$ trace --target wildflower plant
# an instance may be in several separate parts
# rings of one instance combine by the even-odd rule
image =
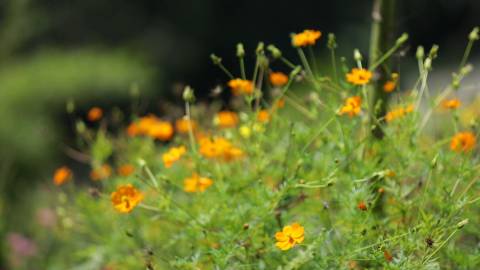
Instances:
[[[478,124],[464,125],[450,114],[461,113],[460,103],[453,99],[445,100],[462,90],[462,79],[471,72],[467,56],[479,35],[476,27],[470,36],[467,51],[449,86],[439,93],[430,92],[428,81],[439,48],[433,47],[428,54],[417,51],[418,79],[412,87],[401,86],[399,74],[385,71],[389,58],[408,41],[404,34],[372,62],[366,63],[358,50],[349,61],[338,62],[335,52],[337,46],[334,35],[328,34],[327,42],[319,30],[307,30],[291,36],[292,48],[298,52],[298,61],[285,58],[278,47],[261,43],[254,51],[255,63],[249,70],[243,58],[249,53],[240,43],[236,48],[241,74],[233,74],[219,56],[212,55],[213,62],[225,75],[225,87],[231,90],[232,102],[208,114],[195,104],[194,90],[187,86],[184,93],[184,115],[179,115],[174,124],[157,116],[140,113],[132,116],[132,121],[114,127],[98,126],[76,130],[85,150],[78,159],[92,166],[90,190],[75,184],[76,177],[66,166],[56,170],[53,181],[58,187],[57,213],[61,221],[53,233],[63,247],[54,254],[48,269],[67,269],[80,264],[99,266],[92,269],[237,269],[479,269],[480,207]],[[309,59],[303,51],[325,47],[331,52],[330,74],[313,68],[314,59]],[[428,128],[434,118],[453,119],[453,124],[444,130]],[[103,112],[98,119],[109,123],[109,112]],[[388,110],[382,115],[377,112],[385,104]],[[437,113],[440,106],[448,108],[447,113]],[[377,95],[388,95],[389,99],[379,99]],[[382,136],[376,136],[375,129],[380,129]],[[379,79],[380,72],[389,75]]]

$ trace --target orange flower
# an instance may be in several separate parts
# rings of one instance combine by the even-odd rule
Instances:
[[[111,177],[110,176],[112,172],[112,168],[107,164],[105,164],[101,166],[92,170],[90,174],[90,178],[95,181],[97,181],[105,179],[109,177]]]
[[[403,108],[399,108],[389,111],[385,116],[385,120],[388,122],[390,122],[394,120],[402,117],[409,113],[413,112],[414,108],[414,106],[412,105],[408,105],[407,107]]]
[[[368,210],[367,209],[367,206],[364,201],[360,201],[357,206],[358,209],[364,211]]]
[[[257,115],[257,119],[259,122],[266,123],[270,121],[270,113],[266,110],[260,110]]]
[[[148,135],[153,126],[161,120],[156,117],[157,116],[152,115],[148,115],[148,116],[141,117],[137,123],[137,129],[139,134]]]
[[[144,199],[144,195],[138,190],[130,184],[122,185],[117,188],[117,190],[111,193],[111,201],[114,207],[118,212],[123,213],[129,213]]]
[[[204,157],[209,158],[222,158],[226,161],[231,161],[239,158],[243,156],[243,151],[238,148],[233,146],[229,141],[225,139],[220,137],[214,138],[202,138],[199,142],[199,147],[200,145],[199,151]]]
[[[322,34],[320,31],[312,30],[305,30],[301,33],[299,33],[292,35],[292,45],[295,47],[303,47],[307,46],[314,45],[319,38],[320,38]]]
[[[166,168],[169,168],[177,161],[186,153],[186,150],[185,146],[180,146],[178,147],[171,147],[167,152],[162,155],[162,159]]]
[[[391,262],[393,260],[393,256],[386,250],[384,250],[384,257],[387,262]]]
[[[184,191],[189,193],[198,192],[204,192],[207,188],[213,184],[213,180],[209,178],[199,176],[199,175],[195,173],[190,177],[185,179],[184,182]]]
[[[126,131],[128,135],[128,136],[133,137],[139,134],[140,133],[139,130],[138,125],[136,123],[132,123],[127,127]]]
[[[269,76],[269,79],[272,85],[278,87],[280,87],[286,84],[288,84],[287,83],[289,79],[287,75],[281,72],[271,72]]]
[[[397,85],[398,78],[398,74],[396,73],[392,73],[391,76],[391,80],[389,80],[384,84],[383,88],[384,92],[385,92],[389,93],[394,91]]]
[[[219,127],[224,128],[232,128],[236,126],[238,124],[239,120],[237,113],[230,111],[222,111],[218,112],[214,120],[214,121]]]
[[[244,94],[252,94],[254,89],[253,82],[249,80],[245,80],[237,78],[233,79],[228,82],[228,86],[231,88],[232,92],[235,96],[238,96]]]
[[[152,124],[148,132],[148,135],[152,137],[161,141],[166,141],[170,140],[173,136],[174,132],[174,128],[170,122],[160,121],[155,122],[157,123]]]
[[[295,245],[300,244],[304,241],[304,227],[302,226],[298,223],[293,223],[293,224],[285,226],[282,231],[280,231],[275,234],[276,244],[277,248],[284,251],[288,250],[295,246]]]
[[[135,167],[133,165],[129,164],[125,164],[121,166],[120,166],[117,171],[119,175],[126,177],[129,176],[134,173],[135,169]]]
[[[372,76],[371,72],[365,69],[361,68],[353,68],[351,72],[347,74],[346,73],[346,77],[347,81],[355,85],[363,85],[368,84]]]
[[[103,112],[101,108],[97,107],[92,107],[89,111],[87,117],[88,120],[92,122],[93,122],[97,121],[101,119],[103,115]]]
[[[277,109],[283,108],[285,105],[285,100],[284,98],[280,98],[274,105],[274,108]]]
[[[191,128],[192,132],[196,129],[197,126],[195,121],[187,119],[188,118],[180,118],[182,119],[178,119],[175,123],[176,132],[184,134],[188,133]]]
[[[456,152],[467,152],[472,151],[476,144],[476,139],[475,135],[471,132],[466,131],[468,132],[460,132],[455,135],[452,139],[450,145],[450,149]]]
[[[73,174],[72,173],[72,172],[68,167],[64,166],[61,167],[55,170],[53,178],[53,181],[55,185],[59,186],[63,184],[67,181],[71,179]]]
[[[358,115],[361,111],[361,104],[362,100],[360,96],[355,96],[347,98],[342,108],[340,109],[339,114],[342,115],[347,114],[351,117]]]
[[[459,99],[455,98],[456,99],[447,99],[442,102],[442,107],[446,109],[456,109],[461,105],[461,101]]]

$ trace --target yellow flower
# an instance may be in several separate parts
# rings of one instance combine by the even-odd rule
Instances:
[[[351,117],[355,116],[359,114],[361,110],[361,101],[362,103],[361,97],[357,96],[355,96],[347,98],[342,108],[340,109],[339,114],[342,115],[347,114]]]
[[[155,122],[150,128],[148,132],[148,135],[152,137],[161,141],[166,141],[170,140],[173,136],[174,132],[174,128],[170,122],[160,121]]]
[[[170,148],[167,152],[162,155],[162,159],[165,167],[168,168],[170,168],[174,163],[180,159],[182,155],[186,152],[186,150],[185,146],[180,146],[178,147],[174,147]]]
[[[252,133],[250,128],[248,126],[244,125],[240,127],[239,131],[240,135],[246,139],[250,138],[251,134]]]
[[[245,80],[237,78],[233,79],[228,82],[228,86],[231,88],[232,92],[235,96],[238,96],[244,94],[252,94],[254,89],[253,82],[249,80]]]
[[[222,128],[232,128],[236,126],[238,124],[239,120],[237,113],[230,111],[221,111],[219,112],[218,112],[214,120],[215,124]]]
[[[456,109],[461,105],[461,101],[459,99],[455,98],[456,99],[447,99],[442,102],[442,107],[446,109]]]
[[[121,166],[117,169],[118,174],[122,176],[126,177],[134,173],[135,169],[135,167],[133,165],[129,164],[125,164]]]
[[[103,112],[101,108],[97,107],[92,107],[89,111],[87,117],[88,120],[92,122],[93,122],[97,121],[101,119],[103,115]]]
[[[265,123],[270,121],[270,113],[266,110],[260,110],[257,115],[257,120],[260,122]]]
[[[195,121],[187,119],[188,118],[180,118],[182,119],[178,119],[175,123],[176,132],[184,134],[189,133],[189,131],[191,128],[192,132],[196,129],[197,125]]]
[[[269,79],[272,85],[278,87],[280,87],[284,85],[288,82],[289,79],[287,75],[282,72],[271,72],[269,76]]]
[[[144,199],[144,195],[134,187],[130,184],[122,185],[117,188],[117,190],[111,193],[111,201],[114,207],[118,212],[123,213],[129,213]]]
[[[305,30],[301,33],[293,34],[292,39],[292,43],[294,47],[303,47],[307,46],[314,45],[319,38],[320,38],[322,34],[320,31],[312,30]]]
[[[347,81],[355,85],[363,85],[368,84],[372,76],[371,72],[365,69],[361,68],[353,68],[351,72],[347,74],[346,73],[346,77]]]
[[[213,184],[213,180],[209,178],[199,176],[199,175],[195,173],[190,177],[185,179],[184,182],[184,191],[187,192],[191,193],[196,192],[204,192],[207,188]]]
[[[472,151],[476,144],[476,139],[475,135],[471,132],[466,131],[468,132],[460,132],[455,135],[452,139],[450,145],[450,149],[456,152],[467,152]]]
[[[240,148],[235,147],[227,140],[221,137],[210,138],[204,137],[199,142],[199,151],[204,157],[209,158],[221,158],[227,161],[231,161],[239,158],[243,156],[243,152]]]
[[[71,179],[73,174],[72,173],[72,172],[68,167],[64,166],[61,167],[55,170],[53,178],[53,181],[55,185],[59,186],[63,184],[67,181]]]
[[[301,244],[304,240],[304,227],[297,223],[293,223],[292,225],[285,226],[282,231],[277,232],[275,235],[277,248],[284,251],[288,250],[295,246],[297,244]]]
[[[105,164],[101,166],[92,170],[90,174],[90,178],[95,181],[97,181],[105,179],[109,177],[111,177],[110,176],[112,172],[112,168],[107,164]]]
[[[385,120],[388,122],[390,122],[394,120],[402,117],[409,113],[413,112],[414,108],[414,106],[412,105],[408,105],[407,107],[403,108],[399,108],[389,111],[385,116]]]

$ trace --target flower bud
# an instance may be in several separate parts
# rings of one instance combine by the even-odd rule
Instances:
[[[438,53],[439,46],[435,44],[434,44],[430,50],[429,55],[430,58],[435,59],[437,57]]]
[[[278,48],[273,45],[268,45],[267,48],[267,50],[269,50],[273,57],[273,58],[277,59],[281,57],[282,57],[282,53],[281,52]]]
[[[470,64],[467,65],[461,68],[460,73],[462,76],[466,76],[467,75],[473,70],[473,66]]]
[[[354,59],[357,61],[362,61],[363,58],[359,50],[357,49],[355,49],[354,52]]]
[[[86,126],[84,122],[80,120],[81,121],[77,121],[75,127],[76,127],[76,131],[81,134],[82,133],[84,133],[86,129]]]
[[[431,70],[432,64],[432,59],[429,57],[427,57],[424,62],[424,66],[425,70]]]
[[[187,85],[184,89],[182,96],[184,101],[189,103],[193,103],[195,100],[194,91],[191,87]]]
[[[334,34],[333,33],[329,33],[328,35],[328,39],[327,46],[329,49],[333,49],[337,48],[336,38]]]
[[[407,41],[409,37],[407,33],[403,33],[396,41],[396,45],[398,46],[402,44]]]
[[[237,46],[237,53],[236,51],[237,57],[242,58],[245,56],[245,52],[244,47],[242,43],[238,43]]]
[[[263,42],[259,42],[256,49],[256,53],[259,54],[263,54],[264,50],[264,44]]]
[[[423,46],[419,46],[417,49],[416,54],[416,58],[419,60],[423,60],[425,55],[424,51],[424,47]]]
[[[479,33],[479,29],[480,31],[479,27],[475,27],[471,32],[469,35],[469,40],[471,41],[475,41],[479,39],[480,38]]]
[[[211,54],[210,57],[214,65],[218,65],[221,64],[222,58],[219,57],[214,54]]]
[[[296,76],[302,71],[302,67],[301,66],[297,66],[291,71],[290,76],[292,78]]]

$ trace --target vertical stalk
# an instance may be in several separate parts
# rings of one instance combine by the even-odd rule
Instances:
[[[372,14],[372,22],[369,60],[369,64],[372,65],[377,62],[380,58],[388,49],[394,45],[395,29],[394,21],[395,17],[395,0],[374,0]],[[383,86],[388,78],[387,70],[391,70],[392,61],[389,58],[373,70],[375,75],[374,78],[372,96],[370,107],[374,109],[371,113],[370,123],[375,127],[372,130],[372,134],[375,138],[380,139],[384,136],[383,132],[376,119],[381,119],[386,114],[387,104],[387,95],[383,90]],[[379,122],[383,124],[383,120]]]

